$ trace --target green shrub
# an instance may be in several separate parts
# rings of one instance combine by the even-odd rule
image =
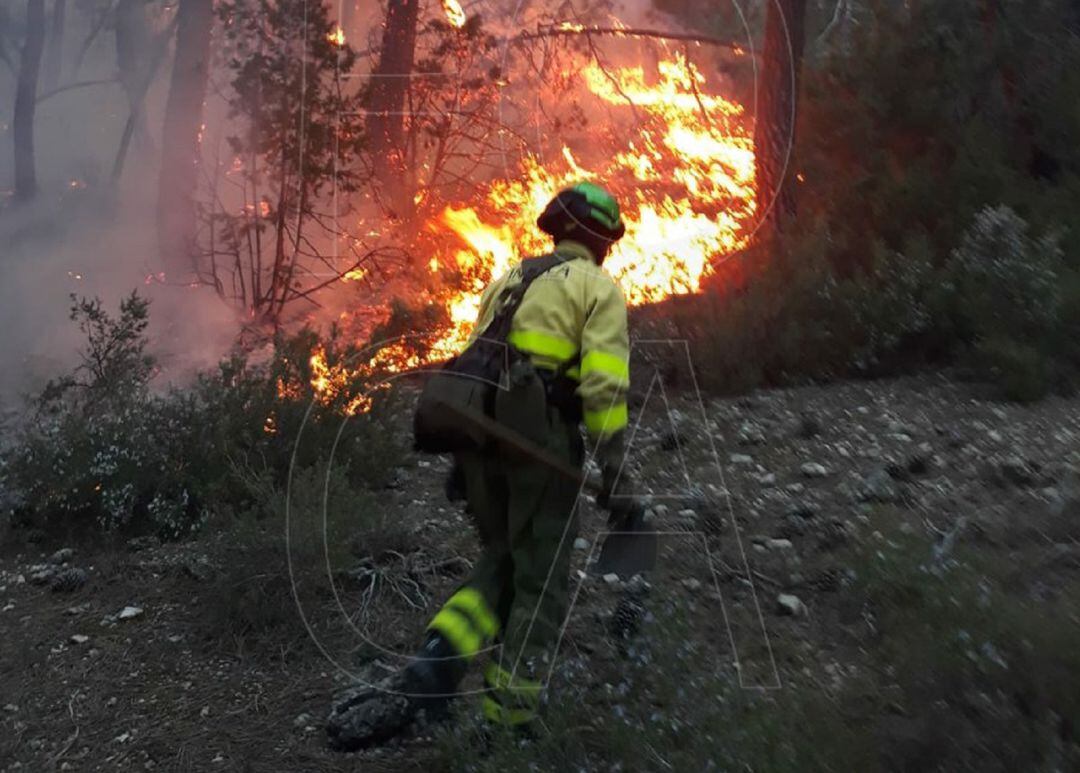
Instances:
[[[254,368],[241,357],[233,357],[185,388],[152,389],[155,362],[147,352],[148,303],[134,294],[121,303],[119,317],[111,317],[97,300],[76,300],[71,314],[87,337],[81,363],[71,374],[50,382],[32,404],[32,416],[2,460],[2,484],[22,501],[15,521],[32,521],[35,526],[101,532],[152,532],[169,539],[196,530],[212,511],[244,512],[257,504],[250,491],[237,477],[237,470],[255,468],[280,487],[293,471],[324,463],[332,451],[353,486],[366,487],[384,485],[403,448],[403,440],[390,426],[395,398],[387,393],[375,394],[370,411],[347,419],[342,410],[367,384],[345,364],[355,351],[338,345],[334,336],[321,344],[328,368],[340,374],[339,387],[331,394],[315,397],[310,353],[319,341],[311,330],[277,340],[269,363]]]
[[[891,714],[905,718],[895,723],[886,715],[878,718],[881,754],[887,770],[1023,770],[1072,769],[1080,755],[1072,730],[1080,720],[1080,701],[1072,687],[1080,677],[1075,579],[1070,577],[1056,597],[1033,603],[1026,585],[1013,575],[1020,569],[1008,561],[997,561],[960,543],[951,555],[940,555],[924,538],[896,533],[883,518],[888,538],[856,560],[855,594],[861,600],[863,617],[872,623],[860,645],[871,654],[871,682],[891,693]]]
[[[1069,341],[1065,299],[1067,285],[1075,280],[1065,263],[1057,236],[1031,237],[1028,224],[1007,206],[988,207],[980,212],[946,262],[936,301],[940,308],[940,324],[958,351],[982,376],[998,384],[1009,399],[1035,400],[1054,388],[1066,386],[1072,378],[1079,345]]]
[[[823,227],[793,232],[774,242],[754,246],[742,257],[743,277],[740,285],[713,290],[701,298],[672,307],[671,316],[676,334],[689,339],[697,373],[706,387],[722,391],[736,391],[764,385],[882,372],[890,355],[902,349],[908,340],[925,332],[932,324],[931,311],[924,299],[933,274],[925,243],[913,239],[909,255],[891,252],[880,244],[868,261],[869,271],[847,278],[839,276],[829,260],[831,240]]]
[[[350,483],[342,465],[303,467],[282,487],[267,470],[235,469],[235,480],[251,496],[252,508],[245,518],[223,518],[222,530],[209,536],[207,545],[216,568],[200,623],[206,639],[226,643],[239,653],[272,649],[291,649],[308,645],[308,627],[323,631],[339,622],[345,612],[334,604],[332,577],[355,563],[357,537],[381,526],[374,493]]]

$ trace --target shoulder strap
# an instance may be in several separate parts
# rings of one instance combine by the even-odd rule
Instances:
[[[525,294],[532,282],[548,271],[576,257],[568,254],[553,253],[547,255],[526,259],[521,262],[522,276],[520,282],[507,289],[495,300],[496,310],[491,321],[480,337],[485,339],[503,342],[508,338],[513,317],[522,303]]]

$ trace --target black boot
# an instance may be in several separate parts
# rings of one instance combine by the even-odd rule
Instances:
[[[441,721],[448,716],[450,702],[457,696],[457,688],[467,669],[467,661],[457,654],[447,639],[437,632],[431,631],[412,662],[404,669],[404,690],[419,712],[422,708],[428,720]]]

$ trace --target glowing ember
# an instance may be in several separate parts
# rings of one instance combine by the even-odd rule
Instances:
[[[309,363],[311,370],[311,387],[323,403],[332,403],[346,398],[353,389],[358,376],[363,375],[363,371],[351,369],[341,364],[328,365],[325,349],[320,346],[315,349],[310,358]],[[342,411],[348,415],[367,412],[372,404],[370,398],[364,395],[357,395],[347,399]],[[279,383],[279,395],[282,389]]]
[[[467,19],[464,11],[457,0],[442,0],[443,10],[450,25],[456,28],[462,28],[465,24]]]

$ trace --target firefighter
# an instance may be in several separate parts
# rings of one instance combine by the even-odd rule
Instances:
[[[492,723],[522,728],[535,722],[542,699],[542,686],[567,609],[569,592],[569,552],[576,535],[578,485],[539,464],[505,457],[496,452],[470,451],[456,454],[455,464],[484,549],[468,580],[450,597],[430,622],[424,646],[406,669],[406,689],[430,712],[444,712],[470,662],[485,655],[483,714]],[[537,225],[554,239],[554,251],[567,259],[530,284],[512,321],[508,343],[526,355],[511,369],[509,390],[496,390],[493,418],[578,469],[582,465],[585,449],[579,425],[583,423],[602,472],[603,490],[597,502],[610,509],[621,462],[627,415],[626,394],[629,385],[627,311],[622,291],[601,266],[606,255],[625,230],[615,198],[599,186],[584,181],[560,192],[540,215]],[[504,291],[521,279],[520,265],[489,285],[482,296],[476,331],[485,330]],[[629,489],[624,474],[619,491]]]

